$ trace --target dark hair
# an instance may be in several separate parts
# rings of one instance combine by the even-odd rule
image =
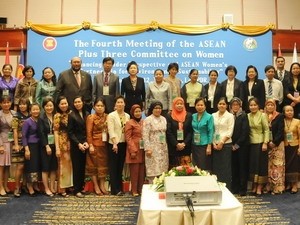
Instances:
[[[298,65],[300,68],[300,63],[296,62],[295,62],[291,64],[290,69],[290,74],[292,75],[292,68],[294,65]],[[291,76],[291,77],[292,77],[293,76]]]
[[[55,105],[54,100],[51,96],[47,96],[43,98],[42,104],[42,108],[46,107],[44,106],[47,105],[48,102],[52,102],[54,107]]]
[[[32,78],[35,74],[35,71],[33,67],[29,65],[27,65],[27,67],[26,65],[22,71],[22,73],[25,77],[25,73],[29,70],[31,69],[33,71]]]
[[[148,112],[148,116],[150,116],[152,114],[155,107],[156,106],[158,105],[162,107],[160,108],[163,108],[163,106],[161,102],[157,100],[156,100],[152,102],[149,108]]]
[[[215,72],[218,78],[218,74],[219,75],[217,70],[210,70],[208,75],[210,76],[212,72]]]
[[[191,69],[188,76],[190,78],[193,72],[197,72],[199,75],[199,71],[196,69]]]
[[[50,67],[45,67],[42,71],[42,75],[43,73],[41,80],[45,80],[44,75],[44,73],[46,69],[50,69],[53,75],[51,79],[52,82],[55,87],[56,83],[56,75],[54,70]]]
[[[19,99],[19,102],[17,106],[17,111],[20,112],[19,105],[21,104],[25,104],[27,107],[27,112],[29,112],[30,106],[31,104],[28,98],[25,98],[23,97]]]
[[[6,100],[11,102],[12,100],[10,96],[8,95],[2,95],[0,101],[1,103]]]
[[[67,112],[69,112],[69,103],[66,97],[64,96],[59,96],[57,99],[55,107],[57,112],[62,113],[63,113],[59,107],[60,102],[65,99],[66,100],[68,104],[68,108]]]
[[[252,65],[249,65],[246,70],[246,78],[245,76],[246,81],[249,81],[248,72],[250,69],[254,69],[254,70],[256,73],[256,78],[255,76],[254,81],[257,81],[258,79],[258,71],[256,67]]]
[[[102,64],[107,63],[105,62],[111,61],[114,66],[114,59],[110,57],[105,57],[102,62]]]
[[[11,64],[4,64],[2,68],[2,70],[7,66],[8,66],[12,69],[10,70],[13,70],[13,68]]]
[[[283,59],[285,63],[285,58],[282,56],[277,56],[275,60],[276,63],[277,61],[277,59]]]
[[[206,99],[202,97],[198,97],[197,99],[196,97],[195,103],[195,107],[197,103],[201,101],[203,101],[203,102],[206,106]]]
[[[125,99],[123,95],[119,95],[115,97],[114,102],[115,103],[120,99],[122,99],[125,103]]]
[[[233,70],[236,76],[237,74],[237,70],[235,66],[231,65],[227,66],[227,68],[225,69],[225,73],[227,77],[228,75],[228,71]]]
[[[137,72],[139,72],[138,64],[134,61],[132,61],[128,63],[127,67],[127,71],[129,74],[129,70],[132,65],[136,65],[137,69]]]
[[[161,69],[157,69],[154,71],[154,75],[157,71],[161,71],[164,77],[164,71]]]
[[[93,106],[94,106],[99,102],[101,102],[105,105],[103,106],[106,106],[105,99],[101,97],[99,97],[93,102]]]
[[[173,62],[175,63],[170,63],[168,66],[167,70],[168,72],[173,68],[174,68],[178,71],[179,71],[179,67],[178,63],[177,63]]]
[[[75,100],[75,99],[80,98],[83,103],[84,103],[83,96],[79,95],[75,96],[73,99],[73,104]]]
[[[250,102],[253,101],[259,106],[259,102],[258,98],[254,97],[253,97],[249,99],[248,104],[249,106],[250,104]]]
[[[267,65],[264,70],[265,73],[271,69],[273,69],[275,73],[275,67],[271,65]]]
[[[220,97],[220,99],[216,102],[218,103],[222,101],[225,101],[226,105],[228,105],[227,97]]]
[[[40,104],[39,104],[36,102],[35,102],[31,104],[29,108],[29,110],[30,112],[33,107],[34,106],[38,106],[40,110],[41,108]]]

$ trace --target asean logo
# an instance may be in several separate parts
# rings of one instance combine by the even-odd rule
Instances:
[[[254,38],[249,38],[251,37],[247,38],[246,38],[243,43],[244,48],[249,51],[253,51],[258,47],[257,42]]]
[[[43,41],[43,48],[48,51],[53,51],[57,46],[57,42],[55,38],[51,37],[46,37]]]

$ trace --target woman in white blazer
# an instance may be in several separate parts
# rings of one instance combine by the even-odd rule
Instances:
[[[130,120],[130,115],[124,112],[125,106],[125,100],[123,96],[118,96],[115,100],[115,111],[111,112],[108,116],[107,124],[108,128],[109,140],[108,157],[109,173],[110,177],[111,193],[113,195],[123,195],[122,190],[122,173],[125,160],[126,153],[125,130],[125,123]]]

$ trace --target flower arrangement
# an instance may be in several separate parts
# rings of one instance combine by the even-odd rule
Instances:
[[[181,166],[173,167],[170,171],[166,172],[163,172],[161,176],[160,177],[156,177],[153,181],[154,189],[156,191],[164,191],[164,183],[165,177],[172,176],[211,176],[210,173],[204,170],[199,169],[197,166],[189,165],[183,165],[185,166]]]

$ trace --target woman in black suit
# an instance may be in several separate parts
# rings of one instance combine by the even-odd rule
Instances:
[[[131,61],[127,66],[127,70],[129,74],[129,76],[125,78],[122,79],[121,88],[121,93],[125,98],[125,112],[129,114],[130,114],[130,108],[131,110],[132,105],[136,104],[140,105],[142,110],[144,110],[145,102],[145,86],[144,79],[140,77],[137,76],[137,75],[139,71],[137,63],[135,61]]]
[[[204,87],[205,92],[204,96],[206,97],[206,111],[211,114],[218,111],[217,104],[221,96],[221,84],[217,81],[218,75],[218,74],[217,70],[211,70],[208,75],[209,75],[209,83],[207,83]]]
[[[249,99],[253,98],[254,97],[258,99],[259,101],[259,108],[262,109],[264,108],[266,99],[266,93],[265,88],[264,81],[260,79],[258,79],[258,72],[256,67],[252,65],[249,65],[246,70],[246,79],[243,84],[244,89],[245,91],[245,95],[243,101],[245,103],[247,103]],[[249,104],[243,104],[243,108],[248,114],[250,111],[248,105]]]
[[[245,196],[247,191],[248,172],[249,168],[248,169],[249,155],[249,134],[250,130],[248,118],[247,114],[242,110],[242,101],[238,98],[234,97],[230,103],[230,112],[234,115],[235,119],[234,128],[232,136],[232,193],[236,194],[240,194],[241,196]]]
[[[242,81],[235,78],[237,74],[237,70],[235,66],[231,65],[230,65],[225,69],[225,73],[228,78],[221,83],[221,97],[226,97],[227,99],[227,105],[229,105],[229,103],[233,97],[237,97],[241,99],[244,99],[244,93]]]
[[[186,111],[184,101],[182,97],[176,97],[173,101],[172,108],[172,112],[169,114],[167,114],[167,141],[169,153],[169,167],[171,168],[176,166],[185,165],[189,165],[191,162],[191,149],[192,131],[193,133],[192,126],[192,114]]]
[[[45,190],[45,195],[52,197],[56,190],[55,183],[56,177],[56,173],[58,166],[57,158],[55,152],[54,137],[53,128],[54,106],[54,101],[52,97],[48,96],[43,99],[42,105],[44,112],[40,117],[38,121],[38,125],[40,137],[40,143],[42,148],[41,153],[42,179]],[[50,177],[50,186],[49,188],[48,181]]]
[[[294,118],[300,119],[300,93],[299,95],[300,89],[300,63],[296,62],[295,62],[291,64],[290,69],[290,75],[289,77],[283,85],[284,85],[284,105],[291,105],[294,109]]]
[[[84,185],[85,174],[86,156],[86,150],[88,150],[89,146],[87,142],[86,129],[86,119],[88,115],[88,112],[84,110],[84,104],[83,100],[81,96],[74,97],[73,106],[74,104],[74,111],[71,112],[68,119],[68,134],[70,139],[71,145],[71,156],[73,168],[73,173],[74,195],[80,198],[84,197],[82,192]]]

